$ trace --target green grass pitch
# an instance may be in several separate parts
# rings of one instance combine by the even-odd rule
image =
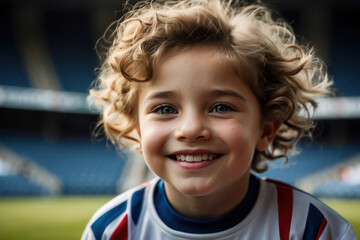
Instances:
[[[16,239],[38,240],[47,239],[55,240],[59,239],[64,240],[79,239],[86,224],[92,215],[97,209],[112,197],[62,197],[60,198],[0,198],[0,240],[4,239],[18,240]],[[360,238],[360,199],[358,200],[324,200],[326,203],[337,211],[349,221],[354,227],[357,237]]]
[[[75,239],[79,240],[87,222],[95,211],[102,205],[108,201],[112,197],[61,197],[59,198],[0,198],[0,240],[15,240],[19,239],[38,240],[47,239],[51,240],[64,239],[68,240]]]

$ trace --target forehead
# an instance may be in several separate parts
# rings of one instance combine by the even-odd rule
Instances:
[[[242,77],[242,67],[240,66],[235,70],[234,65],[219,52],[216,48],[212,48],[208,46],[199,46],[193,48],[182,50],[168,52],[160,58],[154,70],[153,78],[148,82],[144,83],[141,92],[145,94],[142,96],[146,98],[144,95],[153,95],[153,91],[162,93],[161,97],[166,93],[167,98],[171,98],[171,93],[173,97],[175,91],[181,95],[200,94],[205,95],[212,93],[228,93],[232,90],[238,91],[242,95],[253,95]],[[156,96],[160,96],[158,93]]]
[[[168,83],[175,84],[184,82],[185,84],[185,79],[192,79],[194,82],[186,82],[188,84],[194,84],[202,79],[214,80],[217,79],[221,80],[226,73],[233,72],[231,65],[225,62],[222,56],[217,49],[207,46],[198,46],[179,50],[174,50],[167,52],[160,57],[159,60],[154,69],[154,74],[150,84]]]
[[[154,60],[153,68],[153,72],[158,72],[159,67],[170,58],[180,54],[184,55],[184,53],[191,52],[191,58],[195,59],[200,57],[199,53],[206,52],[210,55],[212,60],[216,57],[222,64],[227,65],[233,69],[238,76],[247,81],[251,78],[251,79],[256,78],[256,64],[252,60],[247,57],[245,53],[237,51],[230,46],[224,46],[219,43],[212,44],[199,44],[180,46],[176,46],[165,50],[158,55]]]
[[[253,69],[248,62],[243,56],[239,56],[231,49],[215,45],[205,44],[207,45],[196,45],[181,47],[176,47],[164,52],[154,61],[153,68],[153,76],[150,82],[159,80],[159,76],[164,76],[173,77],[174,70],[177,70],[181,77],[184,74],[180,71],[185,68],[195,74],[202,71],[203,74],[215,74],[224,75],[230,71],[235,74],[248,85],[250,84],[253,74],[252,75]],[[189,64],[193,64],[193,66],[189,66]]]

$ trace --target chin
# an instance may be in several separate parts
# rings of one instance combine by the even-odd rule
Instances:
[[[214,184],[207,182],[199,182],[191,180],[189,181],[185,181],[188,183],[184,183],[180,185],[175,185],[179,192],[183,193],[182,194],[194,197],[201,197],[209,195],[214,192],[215,187]]]

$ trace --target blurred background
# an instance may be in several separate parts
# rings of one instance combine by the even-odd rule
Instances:
[[[94,46],[110,23],[122,16],[123,0],[59,1],[31,0],[0,0],[0,239],[19,239],[27,233],[28,239],[79,239],[85,225],[95,210],[115,195],[151,177],[141,157],[125,149],[120,151],[103,137],[96,138],[91,134],[98,120],[98,111],[87,104],[86,98],[90,85],[97,78],[94,69],[100,66]],[[360,235],[360,46],[360,1],[354,0],[268,0],[264,0],[292,25],[300,41],[314,45],[317,53],[327,64],[330,76],[334,79],[336,93],[333,97],[319,100],[320,106],[314,117],[318,126],[314,133],[314,141],[304,138],[299,145],[301,154],[290,158],[287,164],[282,160],[271,163],[269,171],[261,175],[288,182],[322,199],[346,217]]]

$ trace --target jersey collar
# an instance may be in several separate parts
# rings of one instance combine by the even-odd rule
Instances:
[[[232,227],[240,223],[250,212],[255,204],[259,193],[260,183],[258,178],[253,175],[250,175],[250,182],[248,192],[244,198],[232,211],[221,217],[216,219],[206,220],[196,220],[185,217],[179,214],[173,210],[168,201],[166,197],[164,183],[161,179],[157,184],[155,188],[154,195],[154,202],[156,211],[160,218],[166,225],[174,230],[189,233],[202,234],[213,233],[223,231]]]

